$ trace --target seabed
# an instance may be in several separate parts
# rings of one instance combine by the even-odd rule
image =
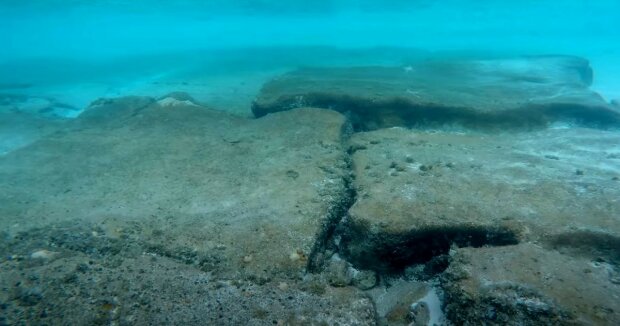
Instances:
[[[587,59],[573,56],[521,56],[486,58],[391,54],[379,62],[351,61],[361,55],[338,51],[330,65],[239,67],[235,73],[207,74],[197,69],[157,74],[129,85],[104,82],[44,86],[17,83],[0,85],[0,325],[582,325],[620,325],[620,106],[590,89],[595,76]]]

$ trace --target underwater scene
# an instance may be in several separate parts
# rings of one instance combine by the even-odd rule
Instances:
[[[616,0],[390,0],[176,0],[1,0],[0,9],[0,325],[534,325],[620,325],[620,2]]]

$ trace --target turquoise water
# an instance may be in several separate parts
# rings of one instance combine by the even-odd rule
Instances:
[[[589,58],[596,72],[594,88],[610,99],[620,97],[618,84],[620,48],[618,41],[619,20],[617,15],[620,4],[616,1],[469,1],[461,0],[439,1],[392,1],[389,5],[374,1],[314,1],[313,2],[239,1],[70,1],[3,1],[0,7],[2,14],[0,42],[4,45],[0,55],[0,83],[32,84],[43,87],[70,83],[89,95],[68,97],[64,100],[83,108],[93,98],[114,93],[141,92],[139,84],[147,79],[165,79],[167,75],[217,66],[221,60],[230,64],[229,70],[248,69],[261,70],[260,65],[273,58],[269,68],[280,66],[328,64],[339,59],[330,54],[300,53],[304,47],[315,46],[361,49],[377,47],[406,48],[434,52],[466,52],[492,56],[508,54],[569,54]],[[366,58],[369,63],[402,60],[406,55],[389,55],[388,51],[377,51]],[[263,49],[270,47],[286,47],[281,50],[275,49],[276,57]],[[212,50],[230,50],[236,59],[229,62],[230,53],[222,54]],[[289,55],[285,52],[291,48],[300,50]]]

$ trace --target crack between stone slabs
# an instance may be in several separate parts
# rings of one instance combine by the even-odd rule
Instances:
[[[350,136],[354,133],[350,115],[345,115],[347,119],[341,130],[341,140],[343,159],[345,162],[345,170],[343,174],[343,188],[336,201],[332,202],[327,216],[323,219],[321,227],[316,237],[316,239],[308,259],[307,270],[312,273],[318,273],[322,271],[326,261],[325,251],[333,244],[334,233],[348,213],[349,210],[356,200],[356,192],[353,183],[354,174],[353,173],[351,156],[347,148],[347,143]]]
[[[346,143],[353,133],[350,114],[347,120],[348,133],[343,130],[344,157],[348,171],[344,181],[345,185],[339,201],[330,211],[329,215],[325,220],[309,258],[308,271],[315,273],[321,272],[329,257],[328,250],[338,254],[358,269],[375,271],[383,275],[402,275],[407,267],[414,266],[424,266],[425,279],[432,278],[442,273],[450,264],[448,255],[452,246],[467,247],[498,246],[519,244],[519,232],[499,226],[463,227],[465,226],[440,227],[408,232],[404,234],[370,234],[351,224],[347,218],[350,209],[356,201],[356,190],[353,184],[355,178],[352,157],[355,152],[364,149],[348,147]],[[355,247],[356,239],[361,244],[362,254],[356,256],[350,252],[352,242]]]

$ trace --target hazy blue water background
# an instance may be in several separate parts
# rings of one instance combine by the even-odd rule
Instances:
[[[251,0],[237,1],[142,1],[87,1],[31,1],[3,0],[0,5],[0,82],[5,88],[2,92],[25,93],[53,97],[80,108],[98,97],[165,92],[176,87],[195,93],[204,92],[203,100],[211,101],[224,110],[228,104],[222,98],[234,96],[234,87],[250,95],[264,80],[282,69],[304,64],[311,65],[383,63],[397,63],[409,54],[404,48],[443,53],[466,52],[489,56],[512,54],[570,54],[584,56],[591,60],[596,73],[594,89],[600,91],[607,99],[620,98],[620,0],[585,1],[523,0],[519,1],[463,0],[378,1],[362,0],[284,1]],[[362,55],[341,50],[376,48]]]

